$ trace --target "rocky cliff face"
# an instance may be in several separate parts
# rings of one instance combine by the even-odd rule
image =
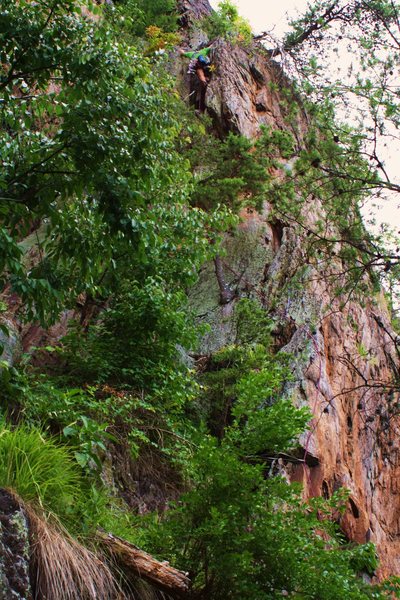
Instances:
[[[28,519],[25,512],[17,500],[6,490],[0,488],[0,600],[31,600],[33,596],[31,590],[29,571],[30,553],[30,544],[28,528]]]
[[[218,40],[213,44],[216,67],[216,72],[210,83],[207,94],[207,107],[217,126],[224,131],[228,130],[252,138],[257,136],[262,125],[280,129],[289,128],[294,135],[299,139],[307,126],[307,118],[304,113],[294,122],[290,124],[285,121],[284,111],[282,107],[282,98],[278,90],[288,88],[289,83],[277,64],[270,60],[260,47],[256,53],[253,49],[247,51],[239,46]]]
[[[184,25],[198,21],[201,18],[210,14],[212,10],[208,0],[178,0],[178,7],[180,12],[182,16],[182,21]]]
[[[305,261],[301,239],[294,227],[271,218],[271,206],[266,197],[262,214],[252,210],[243,211],[241,224],[236,234],[226,239],[225,276],[237,297],[222,306],[213,264],[206,266],[192,295],[192,304],[200,320],[210,323],[212,331],[203,339],[201,353],[209,354],[236,340],[235,306],[238,298],[246,296],[256,298],[277,323],[275,335],[277,346],[293,354],[295,381],[287,384],[287,391],[298,405],[309,405],[314,416],[309,432],[302,437],[302,454],[289,462],[277,459],[277,465],[291,480],[302,481],[307,496],[322,495],[327,497],[344,486],[352,494],[340,525],[347,537],[358,542],[374,541],[380,554],[382,575],[400,574],[399,420],[392,408],[394,398],[387,395],[383,387],[372,388],[365,385],[366,381],[388,382],[398,361],[388,314],[381,298],[370,299],[365,306],[349,301],[343,308],[330,290],[323,271],[311,265],[299,280],[299,274]],[[301,109],[295,119],[287,119],[281,93],[289,84],[278,67],[262,52],[235,47],[226,42],[216,41],[214,57],[217,70],[208,88],[206,99],[207,109],[220,133],[231,131],[256,138],[262,125],[290,131],[295,137],[299,148],[308,125],[307,115]],[[309,220],[313,219],[315,201],[309,207]]]

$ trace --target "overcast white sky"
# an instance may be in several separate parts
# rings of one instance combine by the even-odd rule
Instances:
[[[286,30],[287,14],[291,19],[297,15],[296,10],[302,11],[307,5],[307,0],[235,0],[235,4],[238,6],[240,14],[249,20],[255,33],[267,30],[269,31],[276,25],[275,34],[280,35]],[[210,0],[211,7],[217,8],[219,0]]]

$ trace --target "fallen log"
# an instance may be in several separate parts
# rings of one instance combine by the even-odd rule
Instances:
[[[185,596],[187,597],[190,590],[191,583],[186,573],[171,567],[167,561],[160,561],[156,559],[136,546],[114,535],[98,530],[96,535],[104,548],[108,551],[119,566],[121,566],[126,574],[130,572],[146,581],[156,588],[173,596],[181,598]]]

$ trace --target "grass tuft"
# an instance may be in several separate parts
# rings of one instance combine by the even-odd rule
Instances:
[[[35,591],[35,597],[50,600],[115,600],[122,600],[126,597],[119,588],[111,571],[106,563],[93,552],[86,548],[57,525],[49,522],[38,516],[33,509],[26,507],[30,522],[33,550],[32,555],[34,570],[36,574]]]
[[[105,557],[85,547],[67,531],[66,527],[72,532],[80,529],[78,521],[84,499],[81,472],[68,449],[58,444],[56,439],[46,438],[41,430],[22,425],[12,428],[0,420],[0,487],[8,490],[25,511],[29,520],[31,547],[31,573],[35,574],[33,583],[34,597],[39,600],[123,600],[127,598],[121,587],[120,583],[129,589],[128,597],[134,600],[153,600],[164,597],[139,579],[129,578],[130,586],[115,564],[109,566]],[[105,510],[104,497],[99,494],[100,514]],[[92,505],[86,496],[86,504]],[[90,518],[95,519],[95,512]]]
[[[0,422],[0,487],[12,490],[26,503],[34,507],[45,515],[54,514],[62,521],[66,521],[70,518],[80,493],[80,473],[72,458],[69,450],[65,447],[58,445],[54,439],[45,438],[40,430],[26,427],[22,425],[14,429],[9,428],[4,422]]]

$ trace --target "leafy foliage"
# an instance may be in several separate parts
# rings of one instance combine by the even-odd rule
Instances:
[[[114,28],[105,19],[95,26],[91,18],[84,18],[74,2],[56,3],[50,13],[45,2],[10,4],[6,19],[2,20],[2,106],[4,126],[1,135],[3,165],[1,210],[2,214],[2,271],[9,274],[14,289],[25,301],[28,318],[54,319],[60,306],[74,302],[79,293],[106,298],[110,289],[109,284],[119,265],[124,269],[135,260],[141,264],[156,260],[156,253],[169,252],[160,236],[172,227],[169,237],[171,246],[185,246],[186,268],[193,276],[193,262],[203,260],[181,237],[201,239],[208,217],[203,213],[187,213],[185,206],[190,179],[187,163],[175,151],[175,141],[180,128],[172,107],[178,101],[172,93],[171,82],[152,67],[136,50],[117,38]],[[42,219],[46,225],[45,237],[32,243],[37,256],[33,266],[26,264],[19,242],[20,237],[29,233],[33,220]],[[181,239],[174,241],[174,231]]]
[[[162,522],[149,530],[149,546],[161,554],[167,552],[181,568],[189,570],[198,598],[276,598],[288,595],[326,600],[341,597],[359,599],[388,597],[385,592],[363,583],[355,573],[360,570],[373,571],[377,566],[374,545],[350,547],[345,545],[334,524],[329,519],[321,520],[321,516],[334,516],[344,499],[337,495],[328,502],[318,499],[304,505],[297,489],[278,478],[265,479],[265,464],[261,461],[249,461],[246,457],[251,428],[247,425],[236,437],[238,421],[219,444],[215,438],[203,435],[191,462],[192,489],[183,496],[181,503],[167,513]],[[264,430],[264,436],[251,448],[259,450],[266,448],[289,448],[296,433],[296,426],[289,427],[291,422],[285,412],[291,405],[280,402],[264,412],[259,410],[249,418],[270,423]],[[288,427],[286,440],[282,440],[280,428],[283,421]],[[304,425],[305,413],[296,415]],[[252,425],[260,425],[251,419]]]
[[[190,134],[183,146],[194,170],[195,176],[195,188],[192,194],[192,203],[204,209],[211,210],[221,202],[230,207],[236,212],[245,205],[259,206],[265,195],[265,184],[269,179],[269,175],[266,169],[269,164],[269,157],[259,143],[250,140],[242,136],[230,133],[222,141],[206,133],[200,128],[191,128]]]
[[[147,28],[154,27],[167,33],[173,33],[177,31],[178,27],[178,14],[175,0],[120,0],[117,5],[115,10],[126,19],[129,18],[129,25],[122,25],[125,29],[129,30],[131,34],[138,38],[144,38]]]
[[[278,457],[284,452],[288,458],[310,416],[308,410],[295,408],[290,400],[282,398],[282,384],[290,376],[283,356],[271,356],[267,350],[268,338],[261,327],[251,327],[266,316],[252,312],[254,307],[250,301],[242,301],[240,313],[248,324],[248,336],[242,331],[242,345],[223,349],[213,356],[202,379],[203,393],[210,401],[211,429],[216,435],[201,431],[194,438],[197,447],[189,456],[190,489],[176,506],[147,530],[148,543],[151,550],[174,557],[178,565],[190,573],[196,596],[200,598],[276,598],[288,595],[326,600],[341,597],[359,599],[388,597],[385,591],[362,582],[356,574],[360,571],[373,572],[378,565],[373,544],[352,547],[345,544],[335,523],[346,500],[343,491],[327,501],[316,499],[308,503],[303,502],[298,488],[277,477],[274,469]],[[215,404],[222,401],[226,404],[217,416]]]
[[[146,35],[150,43],[149,48],[147,48],[147,53],[163,51],[168,48],[173,48],[171,47],[177,46],[180,41],[180,37],[174,33],[166,33],[160,28],[153,25],[146,28]]]
[[[368,203],[370,212],[375,206],[382,207],[389,201],[394,204],[400,189],[390,156],[389,147],[397,149],[399,141],[399,99],[395,89],[395,80],[400,58],[399,7],[392,1],[374,2],[345,1],[332,4],[322,0],[311,4],[301,17],[292,21],[291,30],[284,43],[284,49],[294,70],[299,74],[299,85],[307,95],[322,104],[331,106],[353,124],[352,131],[338,120],[333,120],[325,130],[338,146],[336,155],[341,154],[343,160],[335,161],[330,167],[322,162],[323,176],[334,181],[342,180],[342,189],[350,180],[357,185],[360,195],[371,197]],[[353,239],[360,252],[357,256],[358,273],[375,272],[394,293],[397,289],[399,256],[398,250],[399,244],[398,232],[385,224],[378,228],[373,218],[371,230],[368,234],[358,226],[350,225],[350,235],[343,240],[348,247]],[[346,66],[334,68],[335,61],[339,66],[343,60],[336,61],[336,56],[346,56]],[[354,260],[355,256],[354,247],[348,251]]]
[[[138,390],[157,390],[160,394],[163,381],[167,382],[172,396],[178,393],[178,389],[172,390],[173,372],[179,378],[179,369],[176,365],[177,352],[176,343],[188,348],[195,338],[195,331],[186,326],[186,314],[183,297],[179,294],[166,293],[161,282],[148,280],[141,288],[138,284],[128,285],[111,302],[111,306],[103,312],[97,324],[91,326],[87,333],[77,328],[64,340],[65,348],[64,355],[67,361],[64,372],[87,383],[105,383],[128,386]]]
[[[51,437],[42,429],[21,425],[13,429],[2,420],[0,428],[0,486],[8,489],[17,494],[37,516],[61,529],[64,535],[66,531],[78,538],[88,541],[99,526],[106,527],[133,540],[131,519],[116,501],[103,487],[93,484],[93,480],[82,477],[82,472],[72,455],[71,448],[60,444],[56,437]]]
[[[230,40],[235,43],[239,43],[248,44],[252,42],[252,33],[250,25],[244,18],[240,16],[237,7],[229,0],[221,0],[218,5],[218,9],[203,21],[204,28],[212,38],[217,37],[223,37]]]

